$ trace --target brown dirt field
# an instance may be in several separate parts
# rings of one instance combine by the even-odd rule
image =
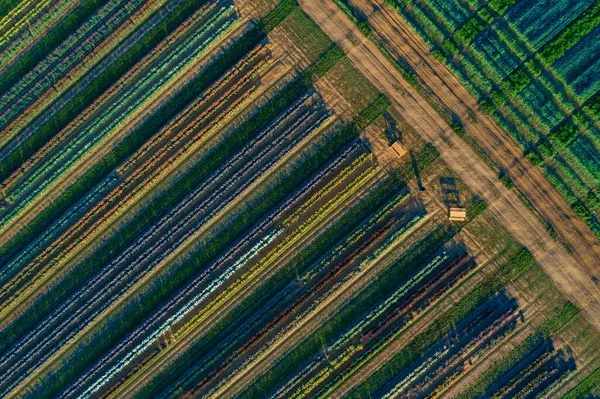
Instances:
[[[243,18],[252,19],[258,19],[263,17],[278,4],[278,0],[236,0],[235,2],[236,8],[238,12]]]
[[[378,92],[352,65],[347,59],[342,59],[325,74],[322,79],[315,83],[315,87],[326,100],[330,98],[331,106],[337,114],[341,115],[344,121],[349,122],[372,102],[377,98]]]
[[[466,121],[467,132],[480,140],[486,150],[512,173],[517,187],[523,192],[541,214],[551,222],[563,238],[573,249],[574,256],[570,254],[550,237],[544,225],[531,210],[526,207],[515,193],[503,186],[496,174],[473,150],[470,146],[457,136],[443,119],[401,75],[391,62],[384,56],[374,43],[364,37],[347,17],[333,2],[326,0],[301,0],[300,4],[307,14],[343,49],[354,64],[375,86],[389,97],[400,114],[425,138],[434,144],[454,173],[470,187],[472,191],[488,201],[490,209],[511,234],[523,245],[531,251],[537,261],[551,277],[560,289],[585,312],[588,318],[600,329],[600,290],[590,277],[597,268],[600,255],[600,246],[587,227],[572,212],[566,203],[550,186],[539,169],[533,167],[522,157],[522,153],[515,143],[486,116],[479,115],[480,121],[476,124]],[[444,82],[456,82],[451,91],[437,77],[436,93],[449,93],[444,99],[459,116],[465,117],[467,106],[466,101],[475,102],[450,73],[440,64],[430,75],[444,76]],[[371,19],[375,25],[385,32],[389,23],[371,12]],[[423,48],[412,52],[423,57],[428,53]],[[394,34],[400,38],[416,36],[408,30],[404,35]],[[410,50],[402,47],[402,54]],[[429,58],[422,64],[432,62]],[[453,93],[463,93],[460,97]]]

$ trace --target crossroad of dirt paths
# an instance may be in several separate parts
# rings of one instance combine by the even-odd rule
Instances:
[[[600,330],[600,291],[589,276],[599,267],[600,251],[598,243],[572,213],[564,201],[549,185],[540,171],[522,158],[520,151],[508,136],[484,115],[477,115],[479,124],[466,123],[467,132],[475,137],[496,161],[511,171],[518,171],[514,174],[516,184],[542,216],[549,220],[573,251],[573,256],[551,238],[544,225],[532,211],[526,207],[515,192],[507,189],[499,180],[496,174],[473,150],[470,146],[454,133],[444,120],[402,76],[394,66],[372,42],[363,36],[345,14],[330,0],[300,0],[301,7],[321,28],[324,32],[342,48],[352,62],[375,86],[392,100],[394,106],[407,121],[427,140],[433,143],[449,166],[473,191],[487,200],[491,210],[498,219],[517,240],[531,251],[539,263],[563,292],[582,309],[591,322]],[[460,96],[460,87],[449,88],[441,82],[442,87],[434,86],[435,90],[447,107],[460,116],[466,115],[469,96]],[[386,19],[372,14],[372,18],[382,25]],[[424,73],[436,73],[431,69],[424,69]]]

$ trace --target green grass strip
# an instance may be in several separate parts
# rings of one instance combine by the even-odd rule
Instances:
[[[355,125],[358,130],[363,130],[386,112],[389,108],[391,104],[388,98],[384,95],[380,94],[377,98],[362,111],[357,117],[354,122]]]
[[[298,3],[294,0],[282,0],[261,22],[262,27],[266,32],[270,32],[276,27],[293,12],[299,8]]]
[[[577,399],[586,398],[600,387],[600,368],[598,368],[589,375],[584,379],[582,380],[572,389],[562,398],[564,399]]]
[[[345,57],[345,53],[337,45],[333,44],[320,58],[305,71],[305,74],[307,81],[314,82],[318,81],[324,75],[334,66],[342,59]]]

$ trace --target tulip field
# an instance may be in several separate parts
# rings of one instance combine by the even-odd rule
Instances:
[[[0,9],[0,398],[420,398],[555,397],[599,394],[600,337],[578,308],[559,292],[529,251],[508,234],[480,197],[453,173],[435,147],[423,139],[294,0],[76,0],[5,1]],[[508,8],[503,13],[515,30],[509,33],[540,53],[557,39],[540,37],[535,28],[554,38],[578,19]],[[544,76],[566,86],[589,123],[595,82],[584,76],[592,63],[582,54],[567,63],[553,53]],[[584,186],[600,183],[594,152],[599,139],[588,132],[576,134],[546,167],[556,167],[556,179],[562,181],[564,172],[554,164],[561,161]],[[471,10],[502,2],[415,1],[410,12],[428,18],[443,38],[473,19]],[[502,79],[519,72],[519,53],[485,67]],[[448,221],[449,205],[465,207],[466,221]],[[497,42],[475,36],[483,51],[498,51]],[[388,152],[395,141],[408,149],[405,155]],[[577,9],[582,16],[595,6],[581,1]],[[564,189],[577,201],[580,192],[566,183]],[[532,18],[553,26],[531,27]],[[564,53],[578,48],[573,42]]]
[[[593,0],[562,1],[494,0],[488,2],[473,0],[416,1],[408,0],[387,0],[386,4],[396,9],[427,43],[435,57],[448,64],[469,90],[479,101],[481,109],[492,116],[519,144],[528,158],[550,175],[549,180],[596,235],[600,238],[600,189],[596,173],[600,160],[600,61],[598,57],[600,38],[600,4]]]

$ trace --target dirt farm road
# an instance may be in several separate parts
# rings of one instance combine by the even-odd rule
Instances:
[[[461,84],[449,68],[431,55],[426,45],[416,33],[397,12],[383,5],[383,0],[352,0],[369,18],[370,23],[374,26],[379,37],[396,56],[401,56],[419,76],[428,89],[429,94],[460,118],[470,136],[476,140],[479,146],[494,162],[508,171],[518,189],[525,193],[528,199],[543,218],[551,222],[566,244],[575,249],[573,254],[590,276],[600,273],[600,244],[587,225],[576,216],[568,204],[545,178],[541,170],[523,158],[522,150],[489,116],[479,111],[477,102]],[[470,115],[476,118],[477,124],[473,123]]]
[[[539,170],[522,158],[521,150],[515,153],[516,144],[486,116],[478,116],[479,123],[466,125],[467,132],[477,140],[486,151],[493,146],[492,158],[510,171],[518,166],[521,173],[514,178],[517,186],[541,215],[549,220],[573,251],[572,256],[548,234],[545,226],[531,210],[525,206],[517,194],[504,186],[499,180],[497,175],[473,150],[468,144],[455,134],[447,123],[403,77],[372,41],[366,38],[340,9],[330,0],[299,0],[301,7],[344,52],[356,67],[382,92],[388,96],[397,110],[422,136],[439,150],[443,159],[457,175],[477,194],[486,199],[492,212],[505,227],[519,242],[530,250],[538,262],[566,296],[580,307],[590,321],[600,330],[600,290],[589,275],[599,269],[600,249],[598,243],[588,238],[585,231],[565,203],[551,187]],[[459,102],[457,96],[444,86],[452,96],[441,97],[446,106],[460,116],[466,113],[464,97]]]

